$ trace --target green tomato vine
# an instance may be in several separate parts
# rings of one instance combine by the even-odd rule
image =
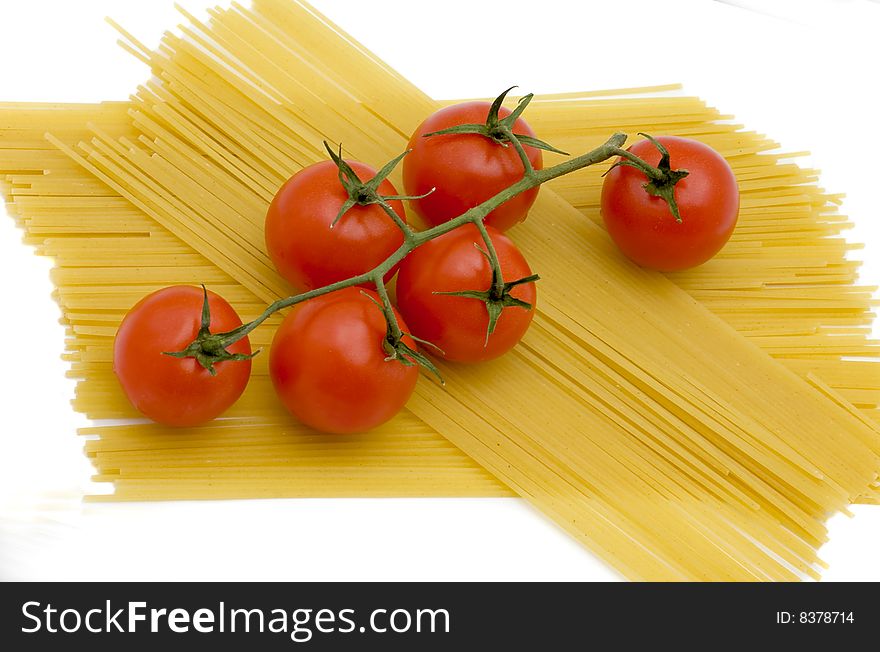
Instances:
[[[668,152],[654,139],[646,135],[662,153],[661,165],[654,167],[622,148],[627,138],[626,134],[618,132],[597,148],[551,167],[535,170],[525,150],[526,146],[566,154],[541,140],[513,133],[514,123],[527,107],[533,95],[523,96],[512,113],[500,120],[497,113],[511,89],[507,89],[491,104],[486,123],[460,125],[426,135],[432,137],[464,133],[481,135],[504,147],[513,146],[523,166],[522,178],[497,194],[453,219],[423,231],[416,231],[397,214],[388,202],[395,200],[415,200],[428,196],[380,195],[377,189],[409,152],[405,152],[383,166],[371,180],[361,180],[342,157],[342,146],[336,153],[325,140],[324,146],[339,169],[339,180],[348,195],[330,229],[355,205],[379,205],[402,231],[404,240],[400,247],[381,263],[371,270],[326,286],[277,300],[271,304],[254,320],[228,332],[212,334],[206,325],[211,322],[206,299],[203,307],[202,326],[196,339],[181,351],[165,353],[175,357],[192,357],[213,374],[216,362],[244,359],[226,350],[235,342],[246,336],[276,312],[331,292],[358,285],[375,284],[388,329],[382,345],[389,359],[407,365],[419,365],[440,377],[439,371],[427,356],[407,345],[392,306],[384,279],[390,270],[415,249],[425,243],[467,224],[474,224],[481,234],[485,249],[480,248],[493,269],[490,287],[454,293],[485,302],[488,316],[487,343],[504,309],[532,309],[531,305],[511,296],[510,291],[518,285],[539,280],[537,275],[506,281],[503,276],[496,251],[484,223],[485,218],[503,203],[522,193],[557,178],[617,156],[622,159],[614,165],[628,165],[642,170],[647,176],[646,191],[665,200],[676,219],[680,220],[672,188],[688,171],[671,169]],[[430,342],[414,339],[422,344],[433,346]]]

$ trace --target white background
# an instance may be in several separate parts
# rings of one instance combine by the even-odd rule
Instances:
[[[617,579],[614,574],[522,502],[510,499],[249,501],[185,504],[80,506],[90,471],[73,430],[84,421],[68,407],[73,385],[63,379],[63,335],[48,279],[49,261],[31,255],[8,218],[0,221],[2,307],[0,379],[0,579],[397,579],[410,580]],[[843,209],[857,221],[851,238],[865,243],[865,281],[880,282],[876,164],[880,143],[876,37],[880,22],[880,4],[866,0],[713,2],[709,0],[586,2],[555,0],[528,2],[315,0],[315,5],[435,97],[487,96],[513,83],[535,93],[683,82],[686,93],[699,94],[749,127],[774,136],[786,151],[810,150],[827,189],[849,194]],[[144,67],[116,47],[114,32],[101,19],[109,14],[147,43],[156,44],[163,30],[180,22],[170,0],[0,0],[0,101],[95,101],[124,98],[147,75]],[[824,558],[832,564],[826,579],[880,580],[880,507],[855,507],[857,518],[834,517]],[[195,12],[217,1],[183,0]]]

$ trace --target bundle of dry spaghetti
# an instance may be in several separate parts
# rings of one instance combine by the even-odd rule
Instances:
[[[0,156],[9,204],[39,252],[56,257],[54,278],[68,331],[67,343],[74,376],[80,379],[78,406],[95,418],[134,417],[109,370],[112,335],[126,310],[138,297],[165,284],[198,278],[217,285],[256,315],[262,305],[246,290],[57,150],[42,137],[46,128],[70,144],[90,136],[86,123],[100,124],[105,132],[137,138],[129,124],[127,103],[94,106],[10,105],[1,106]],[[274,400],[263,369],[231,418],[194,431],[170,432],[152,425],[97,427],[83,432],[101,437],[85,444],[98,469],[97,479],[115,482],[115,493],[102,498],[119,500],[324,495],[509,495],[510,491],[425,425],[408,418],[407,425],[362,437],[335,439],[331,444],[296,429]],[[832,211],[831,201],[813,185],[814,174],[762,154],[745,168],[733,157],[743,191],[743,211],[735,240],[744,247],[729,246],[708,265],[676,276],[676,282],[694,295],[701,289],[720,297],[724,291],[741,290],[736,296],[706,304],[728,321],[799,374],[814,373],[875,420],[880,374],[872,363],[842,358],[855,344],[871,355],[865,325],[870,322],[869,288],[855,286],[856,265],[845,258],[846,243],[835,237],[848,223]],[[659,115],[656,97],[609,100],[575,98],[537,101],[532,105],[530,119],[565,144],[586,128],[605,133],[622,117],[672,133],[690,133],[714,143],[715,135],[735,133],[755,151],[768,143],[716,121],[719,115],[692,98],[666,98]],[[557,190],[567,198],[577,191],[586,216],[595,216],[598,189],[594,175],[584,175],[568,187],[557,185]],[[369,463],[378,468],[371,487],[354,470]],[[794,310],[778,310],[779,303],[795,300],[807,305]],[[544,120],[559,108],[567,119]],[[104,398],[89,401],[95,391]],[[779,247],[780,232],[788,237]],[[580,190],[591,183],[591,193]]]
[[[540,133],[573,151],[621,126],[622,116],[655,133],[697,134],[730,158],[744,190],[742,228],[717,264],[675,278],[682,286],[753,340],[752,344],[660,275],[646,273],[619,259],[602,231],[548,188],[515,238],[544,278],[539,316],[517,352],[483,370],[446,367],[447,389],[422,381],[406,416],[365,437],[329,441],[300,429],[272,403],[262,362],[247,394],[227,418],[200,430],[170,434],[146,425],[105,427],[88,447],[107,480],[112,475],[121,498],[361,494],[494,494],[513,489],[629,577],[653,579],[789,579],[814,570],[827,516],[866,491],[878,470],[877,375],[869,363],[844,362],[843,355],[870,355],[875,351],[866,336],[870,290],[854,286],[856,270],[836,233],[845,226],[806,172],[761,153],[772,144],[723,124],[699,100],[677,98],[611,99],[558,98],[534,105],[530,118]],[[253,8],[214,12],[208,25],[192,19],[183,39],[169,34],[155,53],[130,40],[132,50],[150,63],[156,78],[135,96],[129,115],[118,105],[68,110],[47,107],[56,145],[69,159],[38,143],[36,107],[16,114],[20,126],[4,132],[4,161],[13,207],[32,240],[57,258],[59,297],[71,330],[72,373],[81,379],[76,406],[96,418],[130,416],[110,372],[109,344],[122,313],[150,289],[173,282],[207,282],[233,302],[246,319],[286,289],[262,252],[261,224],[267,202],[285,177],[321,157],[320,139],[342,140],[355,158],[384,162],[403,149],[407,133],[436,105],[311,10],[293,3],[258,1]],[[594,218],[598,173],[595,169],[555,187]],[[754,345],[761,345],[811,381],[809,385]],[[552,237],[532,225],[553,223]],[[270,327],[255,342],[268,343]]]

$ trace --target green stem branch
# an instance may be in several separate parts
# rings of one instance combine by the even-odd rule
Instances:
[[[387,201],[388,197],[382,197],[377,203],[394,222],[404,235],[405,241],[410,241],[414,233],[414,231],[410,225],[399,215]]]
[[[375,285],[382,304],[382,310],[388,325],[388,334],[390,342],[395,344],[401,340],[403,336],[400,326],[391,303],[383,277],[381,275],[373,278]]]
[[[526,178],[530,178],[534,176],[535,172],[534,168],[519,138],[512,131],[510,127],[504,126],[500,129],[510,143],[512,143],[520,159],[524,169],[524,175]]]
[[[482,219],[474,222],[482,237],[486,248],[486,252],[492,271],[492,283],[490,289],[490,296],[496,300],[500,300],[504,291],[504,283],[502,271],[495,246]]]
[[[622,158],[627,160],[636,168],[643,172],[651,181],[662,181],[666,175],[658,168],[651,165],[639,157],[628,150],[620,148],[614,153]]]

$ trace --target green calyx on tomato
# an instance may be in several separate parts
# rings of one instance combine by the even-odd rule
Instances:
[[[342,157],[342,147],[341,143],[337,154],[325,140],[324,145],[332,160],[339,169],[339,181],[348,194],[346,202],[341,206],[337,215],[330,226],[331,230],[349,210],[356,205],[364,206],[373,205],[380,205],[406,234],[410,229],[398,214],[389,206],[388,201],[419,200],[433,193],[433,189],[422,195],[390,195],[384,196],[379,193],[379,188],[404,157],[408,154],[409,150],[405,151],[382,167],[372,179],[365,181],[361,180],[355,171]]]
[[[163,355],[181,359],[192,357],[213,376],[218,375],[214,364],[225,361],[241,361],[250,360],[258,354],[259,350],[250,354],[232,353],[226,348],[241,338],[237,336],[237,329],[228,333],[212,334],[210,330],[211,316],[208,295],[206,287],[202,285],[204,299],[201,312],[200,327],[196,338],[184,350],[173,352],[163,352]]]
[[[404,333],[401,329],[397,314],[391,304],[386,288],[382,285],[376,287],[381,301],[377,300],[372,294],[361,290],[361,294],[373,302],[384,315],[386,323],[386,334],[382,344],[386,362],[397,361],[405,366],[418,366],[435,375],[442,386],[446,384],[437,366],[416,347],[410,347],[405,340],[409,339],[435,349],[442,354],[442,350],[432,343],[409,333]]]
[[[661,198],[667,203],[672,214],[677,222],[681,223],[682,219],[674,193],[675,185],[689,174],[688,170],[680,169],[675,171],[671,167],[670,154],[667,148],[655,138],[639,131],[639,135],[644,137],[652,143],[660,153],[661,157],[656,167],[652,166],[631,152],[622,149],[620,153],[622,158],[612,166],[605,174],[619,166],[629,166],[644,172],[648,180],[642,187],[649,195]]]
[[[485,303],[488,315],[488,321],[484,346],[488,346],[489,338],[494,332],[499,319],[504,309],[515,307],[529,311],[533,308],[532,304],[512,296],[511,292],[515,287],[540,280],[539,274],[533,274],[513,281],[505,282],[498,278],[498,268],[492,267],[492,283],[489,290],[482,291],[472,290],[441,292],[434,292],[434,294],[452,296],[459,296],[478,300]],[[475,243],[477,250],[491,263],[491,256],[487,251]]]
[[[383,343],[383,348],[387,355],[386,362],[397,361],[406,366],[418,366],[432,373],[442,385],[446,383],[436,365],[426,356],[406,343],[402,337],[397,338],[391,334],[391,329],[389,323],[389,331]],[[442,352],[437,346],[430,342],[417,337],[410,333],[403,334],[404,335],[419,343]]]
[[[516,86],[512,86],[500,94],[493,102],[489,110],[486,122],[482,124],[461,124],[425,134],[424,138],[455,134],[476,134],[481,135],[504,147],[516,140],[519,144],[563,155],[569,154],[537,138],[524,134],[513,134],[513,127],[535,95],[531,93],[522,97],[513,111],[504,118],[499,118],[499,112],[506,97]]]

